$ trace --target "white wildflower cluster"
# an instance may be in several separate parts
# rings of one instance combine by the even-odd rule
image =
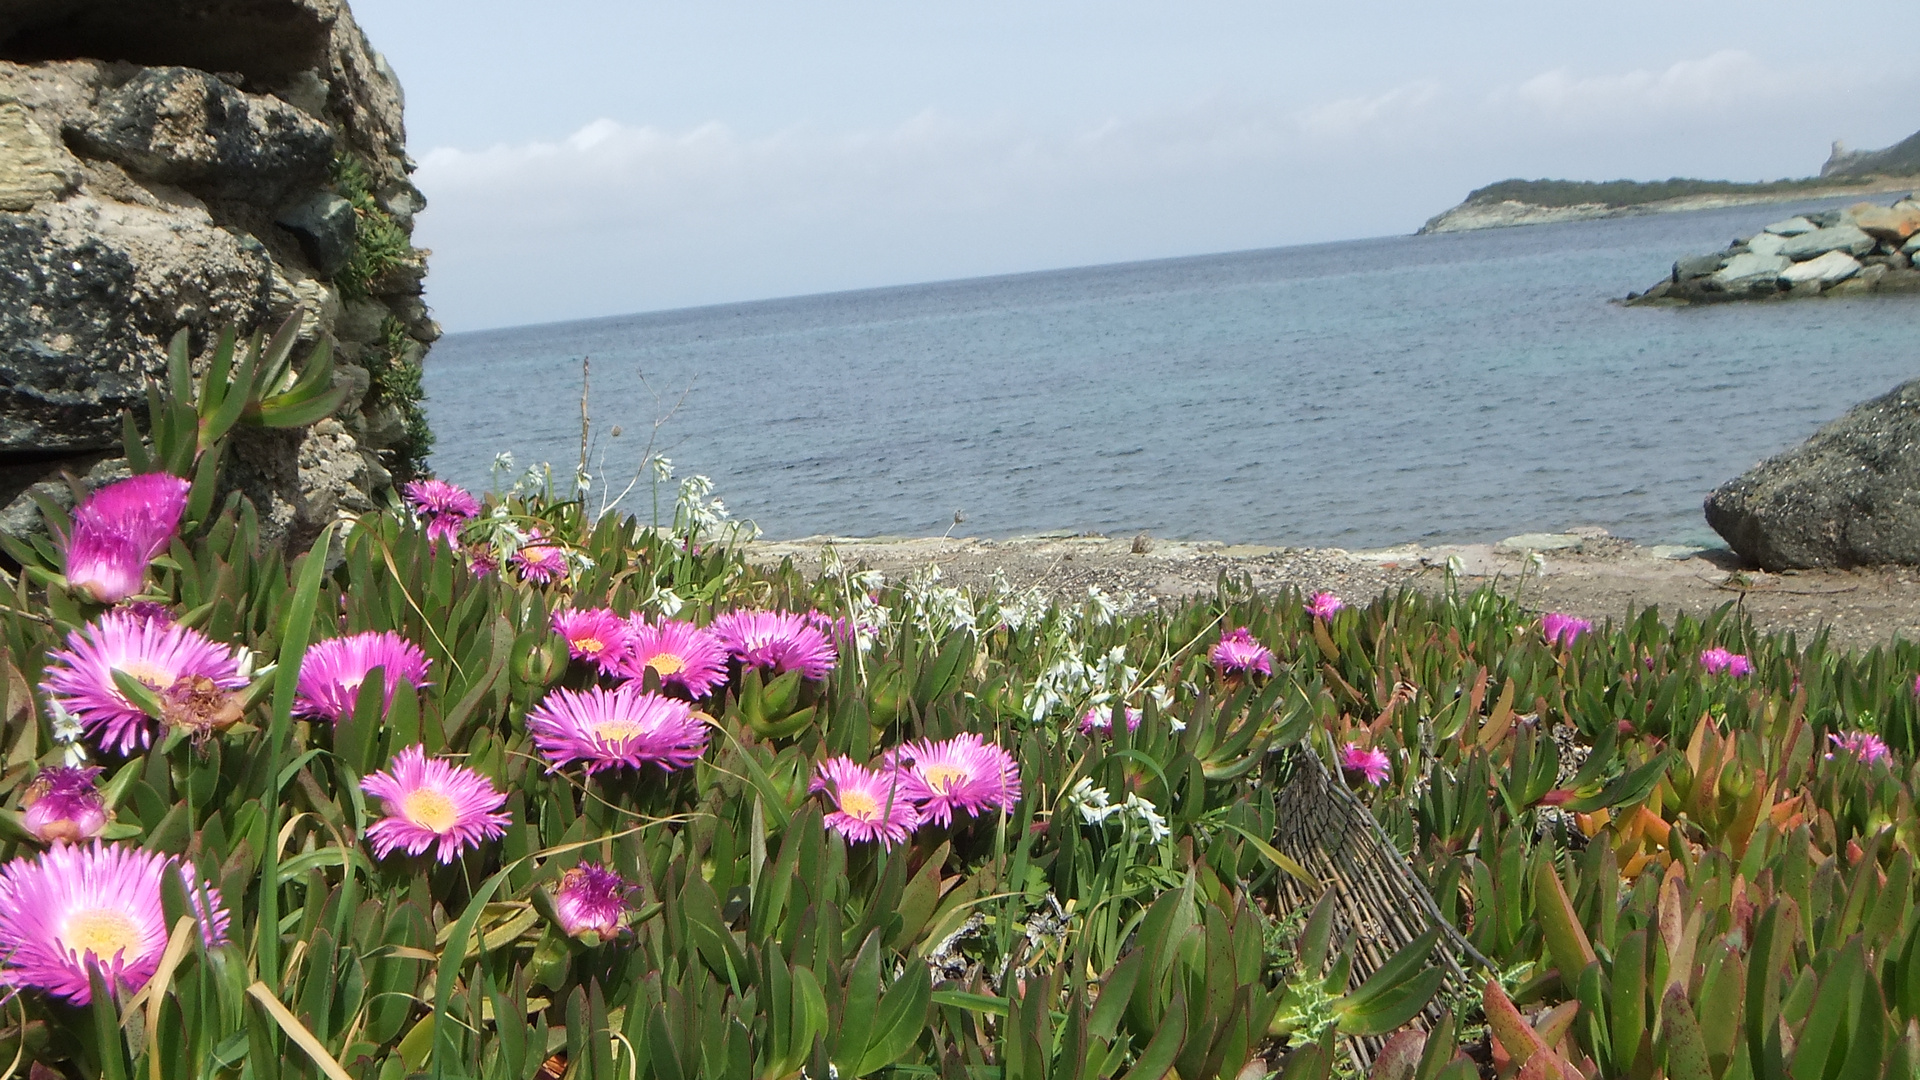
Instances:
[[[964,589],[941,585],[941,571],[937,565],[930,564],[924,568],[914,571],[902,585],[902,594],[908,605],[910,618],[923,635],[937,641],[958,629],[977,636],[976,615],[971,595]]]
[[[835,580],[839,583],[848,621],[852,627],[858,649],[867,653],[890,625],[890,610],[879,600],[879,593],[887,586],[884,574],[876,570],[850,572],[836,549],[829,544],[822,551],[822,577]]]
[[[694,475],[680,480],[674,515],[673,532],[694,541],[708,541],[728,544],[749,542],[759,535],[759,528],[751,522],[734,521],[722,500],[713,495],[713,480],[703,475]],[[656,466],[656,476],[662,469],[671,476],[671,464],[661,457]]]
[[[1075,709],[1111,707],[1116,698],[1125,702],[1138,688],[1139,671],[1127,663],[1125,646],[1115,646],[1089,659],[1080,652],[1085,648],[1076,635],[1058,642],[1055,658],[1041,673],[1027,693],[1023,706],[1033,723],[1041,723],[1062,708]]]
[[[1038,587],[1029,587],[1023,590],[1015,590],[1006,579],[1003,572],[996,570],[992,579],[988,603],[997,613],[997,624],[1015,633],[1019,633],[1042,622],[1052,608],[1052,600],[1045,590]]]
[[[57,699],[49,697],[47,703],[53,739],[62,751],[62,764],[70,766],[80,765],[87,760],[87,750],[82,738],[84,729],[80,721],[64,708]]]
[[[1086,824],[1102,824],[1117,816],[1136,831],[1144,830],[1149,841],[1157,844],[1171,837],[1170,828],[1154,804],[1132,792],[1119,804],[1112,803],[1110,793],[1103,787],[1094,787],[1091,778],[1082,777],[1064,796],[1066,803],[1078,812]]]
[[[657,585],[650,594],[641,604],[643,608],[654,612],[665,618],[673,618],[679,613],[684,605],[684,601],[672,588]]]

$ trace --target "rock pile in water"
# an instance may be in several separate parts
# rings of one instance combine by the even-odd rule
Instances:
[[[1920,288],[1920,270],[1914,270],[1916,254],[1920,254],[1920,199],[1910,195],[1889,207],[1863,201],[1849,208],[1795,216],[1772,224],[1758,234],[1732,243],[1723,251],[1683,258],[1676,262],[1668,279],[1627,298],[1628,303],[1681,303],[1837,295]]]

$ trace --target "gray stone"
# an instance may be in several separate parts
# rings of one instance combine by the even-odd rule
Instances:
[[[80,164],[55,137],[40,126],[26,108],[15,102],[0,102],[0,211],[24,211],[40,202],[65,196],[78,186],[83,176]]]
[[[1748,252],[1734,256],[1725,266],[1711,277],[1712,283],[1730,291],[1762,282],[1773,283],[1792,261],[1783,255],[1765,255]]]
[[[1862,263],[1843,251],[1833,250],[1813,259],[1792,265],[1780,274],[1780,280],[1790,285],[1796,285],[1807,282],[1817,283],[1824,288],[1849,278],[1860,272]]]
[[[1725,265],[1727,257],[1719,253],[1683,257],[1674,264],[1672,279],[1675,283],[1712,275]]]
[[[1788,237],[1768,232],[1763,232],[1751,238],[1747,243],[1748,250],[1756,254],[1767,255],[1774,255],[1781,254],[1788,244]]]
[[[1493,545],[1496,552],[1509,553],[1535,551],[1551,551],[1578,550],[1586,538],[1581,536],[1567,533],[1527,533],[1506,538]]]
[[[1901,251],[1910,256],[1917,251],[1920,251],[1920,233],[1915,236],[1910,238],[1902,245]]]
[[[1804,444],[1768,460],[1715,490],[1705,502],[1706,520],[1741,557],[1767,570],[1798,568],[1920,563],[1920,379],[1855,407],[1821,429]]]
[[[150,66],[177,65],[217,72],[236,72],[253,79],[272,81],[325,62],[330,35],[340,23],[353,24],[340,0],[15,0],[0,0],[0,54],[12,57],[108,57]]]
[[[327,191],[318,191],[288,206],[275,218],[275,222],[293,232],[309,262],[321,276],[330,278],[346,266],[353,253],[357,226],[355,210],[346,199]]]
[[[1838,250],[1856,256],[1866,255],[1876,248],[1877,241],[1862,230],[1849,224],[1820,229],[1790,238],[1781,253],[1797,262]]]
[[[1818,227],[1804,216],[1797,216],[1765,226],[1765,233],[1788,237],[1796,236],[1813,231]]]

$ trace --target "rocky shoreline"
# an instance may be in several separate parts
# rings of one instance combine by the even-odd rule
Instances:
[[[1470,200],[1429,219],[1415,234],[1426,235],[1509,227],[1728,208],[1736,206],[1808,201],[1828,198],[1882,194],[1920,187],[1920,175],[1890,178],[1876,177],[1868,181],[1838,182],[1830,186],[1782,192],[1726,193],[1687,196],[1630,205],[1619,205],[1595,202],[1563,206],[1544,206],[1517,200],[1478,203]]]
[[[1628,304],[1683,304],[1920,290],[1920,270],[1914,270],[1914,256],[1920,253],[1920,199],[1911,193],[1888,207],[1866,201],[1844,209],[1797,215],[1768,225],[1762,232],[1734,241],[1721,251],[1686,257],[1675,262],[1668,278],[1624,299]]]

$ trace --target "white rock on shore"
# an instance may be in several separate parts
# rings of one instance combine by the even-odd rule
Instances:
[[[1782,281],[1795,285],[1807,282],[1818,282],[1823,287],[1835,284],[1857,274],[1863,265],[1846,251],[1831,250],[1815,258],[1787,267],[1779,276]]]

